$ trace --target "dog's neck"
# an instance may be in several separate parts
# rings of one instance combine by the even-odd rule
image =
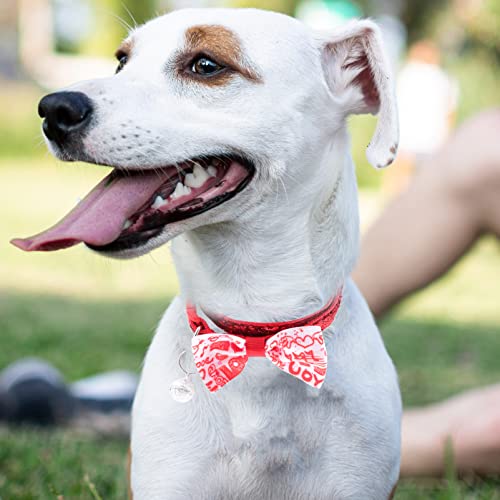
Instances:
[[[210,310],[243,320],[264,321],[277,321],[299,317],[317,310],[338,291],[351,272],[357,254],[359,226],[355,176],[348,150],[348,140],[334,145],[335,159],[328,154],[322,155],[320,173],[323,185],[315,198],[315,204],[308,210],[282,192],[280,202],[272,206],[272,211],[261,216],[206,226],[184,234],[176,239],[172,249],[179,276],[182,295]],[[311,167],[310,172],[318,171]]]

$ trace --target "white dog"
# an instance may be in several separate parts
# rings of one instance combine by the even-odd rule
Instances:
[[[39,105],[50,149],[57,157],[116,167],[62,222],[41,234],[13,242],[25,250],[54,250],[82,242],[104,255],[121,258],[142,255],[176,237],[172,249],[182,290],[162,319],[147,355],[133,410],[131,487],[135,500],[297,499],[388,499],[399,474],[401,404],[396,374],[366,303],[349,277],[358,253],[358,213],[355,177],[345,119],[352,113],[379,113],[378,125],[366,155],[373,165],[381,168],[392,162],[397,149],[398,129],[392,81],[375,24],[356,20],[328,34],[313,34],[299,22],[284,15],[256,10],[180,10],[152,21],[132,32],[117,52],[119,74],[105,79],[84,82],[44,98]],[[192,347],[209,335],[187,323],[186,302],[194,304],[192,320],[219,333],[234,334],[233,326],[248,321],[267,322],[264,326],[325,311],[325,304],[337,304],[343,299],[335,319],[322,325],[329,365],[322,357],[314,371],[325,382],[309,385],[278,368],[265,357],[250,357],[243,371],[219,391],[211,393],[203,382],[222,385],[228,381],[207,380],[199,358],[196,368]],[[321,328],[305,318],[293,331],[309,332],[317,340]],[[186,382],[172,386],[176,397],[195,395],[185,404],[171,398],[170,385],[185,373],[190,372]],[[303,351],[293,351],[292,355],[305,360]],[[326,355],[319,339],[317,355]],[[226,339],[245,343],[236,334]],[[229,325],[227,331],[215,325]]]

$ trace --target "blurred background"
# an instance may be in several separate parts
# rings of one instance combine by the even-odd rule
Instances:
[[[54,223],[107,172],[100,167],[59,163],[48,154],[42,138],[36,103],[45,93],[79,80],[112,74],[116,63],[111,56],[129,28],[158,14],[186,6],[250,6],[281,11],[298,17],[314,28],[332,27],[352,17],[371,16],[382,26],[395,72],[399,73],[398,92],[401,110],[402,142],[397,165],[381,174],[368,165],[364,154],[376,120],[367,116],[351,118],[353,152],[359,181],[362,222],[365,227],[393,195],[404,188],[412,174],[414,153],[432,154],[459,123],[476,112],[500,104],[500,4],[499,0],[272,0],[261,1],[129,0],[0,0],[0,371],[18,358],[36,356],[52,363],[69,382],[107,370],[126,369],[138,372],[156,324],[178,287],[167,247],[132,262],[107,261],[78,246],[59,253],[24,254],[8,244],[9,238],[33,234]],[[381,330],[399,372],[405,405],[431,403],[467,388],[500,381],[500,254],[497,242],[486,236],[453,270],[435,284],[404,302],[381,323]],[[126,487],[124,463],[128,444],[122,432],[69,425],[59,430],[0,424],[0,498],[124,498]],[[447,477],[439,481],[404,481],[396,498],[500,498],[498,478],[458,480],[451,464]],[[418,61],[433,67],[430,77],[419,72]]]

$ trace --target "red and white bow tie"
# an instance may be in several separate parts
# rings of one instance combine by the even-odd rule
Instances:
[[[241,373],[250,356],[265,357],[280,369],[319,389],[324,381],[327,368],[327,354],[322,333],[333,321],[341,304],[342,295],[340,293],[335,296],[319,311],[300,319],[274,323],[258,323],[236,320],[223,316],[208,316],[212,321],[226,333],[217,333],[212,330],[204,319],[199,316],[194,305],[187,303],[186,310],[191,329],[196,333],[192,340],[192,350],[196,367],[204,383],[211,392],[215,392]]]

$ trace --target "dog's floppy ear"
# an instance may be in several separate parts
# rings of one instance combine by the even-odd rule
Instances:
[[[326,80],[334,98],[344,115],[366,113],[378,114],[378,122],[373,136],[366,153],[370,163],[377,168],[388,166],[394,159],[397,151],[399,136],[398,118],[393,77],[391,69],[382,46],[381,35],[376,24],[368,20],[350,21],[330,34],[322,34],[320,39],[322,63]]]

